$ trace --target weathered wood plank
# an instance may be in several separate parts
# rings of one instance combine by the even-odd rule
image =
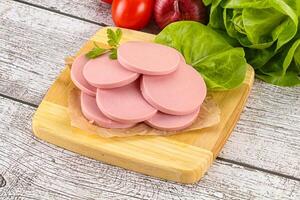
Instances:
[[[47,11],[11,1],[0,1],[0,58],[1,62],[0,73],[0,92],[19,99],[33,103],[37,106],[50,85],[55,79],[59,73],[64,67],[64,58],[69,55],[73,55],[78,49],[89,37],[93,35],[100,26],[77,20]]]
[[[114,23],[112,19],[111,12],[111,5],[105,3],[100,0],[87,0],[83,1],[77,0],[27,0],[23,1],[29,3],[47,8],[60,13],[65,13],[74,16],[100,24],[105,24],[109,26],[114,26]],[[143,30],[150,33],[158,33],[159,29],[156,25],[153,19]]]
[[[84,0],[86,1],[78,0],[26,0],[23,2],[27,2],[36,5],[40,6],[45,7],[59,13],[64,13],[75,16],[101,24],[101,23],[105,24],[109,26],[113,26],[114,24],[111,14],[111,5],[103,2],[100,0]]]
[[[142,175],[98,162],[61,149],[34,138],[31,132],[31,119],[35,109],[29,106],[10,100],[0,97],[0,173],[6,181],[6,185],[0,188],[0,199],[13,199],[13,197],[25,197],[35,199],[111,199],[149,199],[153,200],[164,199],[261,199],[297,199],[300,194],[300,182],[231,164],[221,161],[217,161],[200,182],[194,185],[183,185],[165,181]]]
[[[84,41],[92,35],[100,27],[96,25],[85,22],[15,2],[7,1],[1,1],[0,6],[0,93],[25,101],[38,105],[46,91],[52,83],[64,65],[63,60],[65,56],[74,54]],[[257,81],[254,86],[254,89],[246,108],[237,127],[221,153],[222,158],[229,159],[300,178],[300,172],[299,168],[300,164],[299,146],[300,140],[299,134],[300,120],[300,88],[281,88],[273,86]]]
[[[257,80],[256,81],[246,107],[237,126],[219,156],[263,168],[287,174],[295,177],[300,178],[300,87],[296,88],[286,88],[273,86]]]

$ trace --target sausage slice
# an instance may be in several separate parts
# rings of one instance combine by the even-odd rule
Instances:
[[[157,129],[169,131],[178,131],[186,128],[192,124],[197,118],[200,109],[198,108],[197,110],[190,114],[186,115],[173,115],[165,114],[161,112],[157,112],[153,117],[145,121],[145,123]]]
[[[140,42],[128,42],[121,45],[118,49],[118,61],[127,69],[138,73],[150,75],[163,75],[168,74],[175,71],[178,67],[181,58],[180,53],[176,50],[170,47],[154,43]]]
[[[81,92],[81,109],[83,114],[89,121],[93,121],[94,122],[98,125],[105,128],[127,128],[131,127],[135,125],[134,123],[122,123],[114,121],[106,117],[99,109],[96,103],[96,98]]]
[[[88,61],[83,70],[83,75],[88,82],[95,87],[100,88],[111,88],[120,87],[128,84],[136,80],[139,76],[139,74],[128,70],[120,65],[120,63],[116,60],[114,60],[110,59],[108,53],[97,58]]]
[[[79,89],[85,93],[90,94],[88,95],[96,96],[96,88],[88,83],[85,79],[82,73],[84,67],[88,60],[85,56],[86,55],[79,55],[74,61],[72,65],[71,72],[71,78],[73,82]]]
[[[101,111],[108,117],[116,121],[127,123],[135,123],[143,121],[148,119],[152,117],[157,111],[157,110],[150,105],[143,97],[140,90],[140,82],[141,81],[137,80],[125,86],[117,88],[111,89],[98,89],[96,97],[97,104]]]
[[[176,115],[186,115],[191,113],[198,109],[202,103],[205,98],[206,94],[206,86],[204,81],[199,73],[192,67],[184,63],[182,60],[179,67],[174,73],[166,75],[158,76],[153,76],[145,75],[142,77],[141,86],[142,93],[145,99],[154,107],[160,111],[167,114]]]

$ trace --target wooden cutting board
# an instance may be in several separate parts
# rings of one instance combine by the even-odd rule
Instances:
[[[239,88],[224,92],[211,92],[211,94],[221,109],[221,122],[216,126],[192,132],[165,137],[159,136],[138,136],[123,138],[104,138],[90,132],[87,132],[71,126],[67,110],[68,92],[75,87],[70,78],[70,68],[66,67],[48,91],[34,115],[32,124],[34,134],[39,138],[48,142],[85,156],[128,169],[145,174],[165,179],[183,183],[193,183],[198,181],[206,172],[222,148],[236,124],[244,107],[252,86],[254,78],[254,72],[251,66],[248,67],[247,76],[243,84]],[[105,45],[107,40],[106,33],[107,28],[103,28],[96,33],[80,50],[77,55],[88,51],[93,47],[95,42]],[[153,41],[155,35],[124,29],[121,43],[130,40],[149,41]]]

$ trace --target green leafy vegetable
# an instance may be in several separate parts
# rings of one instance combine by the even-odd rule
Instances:
[[[122,36],[122,32],[121,29],[118,28],[115,32],[111,29],[107,29],[107,34],[108,40],[107,42],[110,47],[110,48],[105,49],[100,47],[95,43],[94,42],[95,47],[90,51],[86,54],[86,56],[87,58],[92,59],[96,58],[106,53],[109,53],[109,57],[112,59],[117,59],[117,49]]]
[[[120,40],[122,36],[122,34],[121,29],[117,29],[116,32],[114,32],[110,29],[107,29],[107,35],[108,39],[107,43],[112,47],[117,48],[119,44]]]
[[[300,60],[299,55],[296,50],[297,43],[297,39],[300,39],[299,30],[300,0],[211,0],[204,0],[205,5],[210,5],[210,13],[209,26],[221,33],[233,44],[232,40],[236,40],[245,50],[247,62],[255,68],[258,77],[269,83],[284,86],[291,86],[300,84],[299,72],[295,69],[299,68],[299,62],[294,60]]]
[[[290,42],[282,47],[281,51],[275,55],[268,61],[264,67],[257,69],[257,77],[265,81],[276,85],[285,86],[300,85],[300,36],[299,39],[295,39]]]
[[[95,47],[90,51],[86,54],[87,57],[91,59],[93,59],[107,52],[109,50],[100,47],[95,43],[94,42]]]
[[[113,48],[110,53],[109,57],[111,58],[109,59],[117,59],[117,49],[115,48]]]
[[[187,63],[193,66],[202,75],[205,80],[206,84],[209,89],[224,90],[238,87],[243,81],[245,77],[247,66],[244,56],[244,52],[242,48],[233,48],[221,35],[210,28],[200,23],[189,21],[179,21],[181,22],[176,22],[169,25],[158,34],[155,39],[155,42],[163,44],[174,48],[181,52]]]

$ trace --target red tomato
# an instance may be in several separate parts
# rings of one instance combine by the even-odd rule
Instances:
[[[141,29],[145,27],[148,23],[151,17],[153,9],[154,1],[155,0],[114,0],[112,6],[112,17],[114,22],[116,26],[133,29]]]
[[[100,0],[102,1],[109,4],[112,4],[113,0]]]

